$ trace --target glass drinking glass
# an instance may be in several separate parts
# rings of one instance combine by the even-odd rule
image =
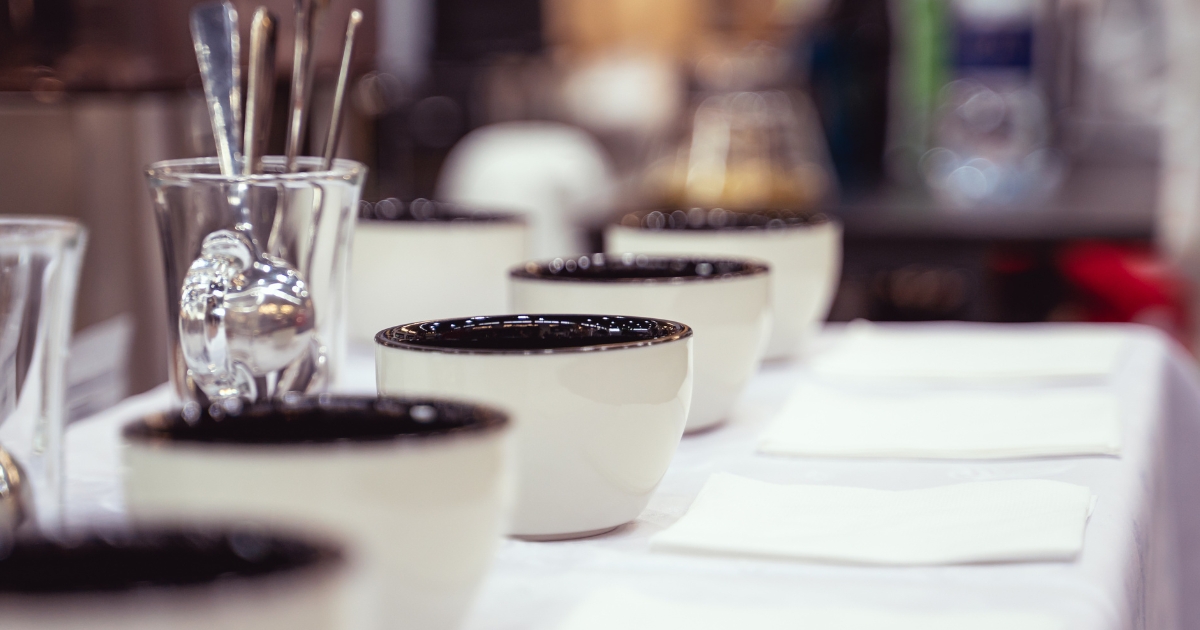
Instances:
[[[833,179],[814,111],[805,95],[777,90],[758,91],[734,91],[703,95],[673,140],[658,151],[647,167],[644,194],[649,204],[665,207],[720,207],[730,210],[765,208],[811,209],[831,196]]]
[[[366,166],[350,160],[336,160],[331,170],[321,170],[321,158],[300,158],[300,172],[285,173],[282,156],[264,157],[264,174],[229,177],[220,174],[216,157],[158,162],[147,171],[161,236],[168,294],[169,366],[172,385],[181,402],[234,404],[266,400],[289,391],[304,392],[320,391],[334,383],[345,352],[345,312],[350,245]]]
[[[0,216],[0,447],[0,497],[1,519],[31,517],[42,529],[54,529],[62,522],[63,472],[62,452],[64,421],[65,372],[79,272],[86,243],[86,229],[74,220],[55,218]]]

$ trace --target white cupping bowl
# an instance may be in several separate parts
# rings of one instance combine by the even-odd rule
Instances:
[[[337,627],[347,576],[344,559],[337,547],[257,530],[152,528],[59,534],[52,538],[26,538],[16,541],[0,561],[0,625],[7,630],[307,630],[326,630]]]
[[[411,400],[324,395],[312,396],[293,395],[222,417],[193,409],[149,417],[125,427],[126,499],[131,516],[138,521],[249,521],[281,526],[301,526],[344,541],[362,602],[357,617],[347,622],[354,628],[405,627],[448,629],[457,627],[502,538],[510,498],[508,421],[504,413],[478,406],[423,399]]]
[[[389,198],[365,209],[358,221],[352,253],[348,315],[350,340],[369,345],[380,330],[412,321],[503,312],[506,308],[506,278],[508,269],[528,258],[528,227],[525,219],[517,215],[474,211],[450,204],[419,199],[407,204]]]
[[[415,323],[383,331],[376,339],[377,384],[381,394],[441,396],[480,401],[509,411],[517,429],[517,490],[510,535],[540,540],[575,538],[602,533],[637,518],[668,468],[684,428],[692,392],[692,330],[676,322],[650,319],[585,315],[511,315]]]
[[[771,267],[773,326],[765,357],[771,359],[791,357],[801,352],[827,316],[840,278],[842,257],[842,230],[840,224],[820,214],[781,210],[742,212],[698,208],[687,211],[664,212],[654,211],[630,213],[605,230],[605,251],[677,255],[750,257],[766,261]]]
[[[711,427],[728,418],[749,378],[756,372],[770,326],[768,265],[745,259],[702,258],[679,258],[635,255],[597,255],[532,263],[514,269],[510,275],[511,308],[516,312],[602,313],[659,318],[682,322],[694,330],[694,359],[695,387],[687,424],[689,432]]]

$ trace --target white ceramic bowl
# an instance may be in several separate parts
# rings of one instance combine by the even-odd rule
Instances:
[[[840,224],[821,215],[789,211],[732,212],[716,209],[694,209],[687,212],[638,212],[625,215],[619,224],[607,227],[605,237],[605,251],[679,255],[714,255],[758,258],[771,266],[773,325],[765,359],[790,358],[799,353],[827,316],[840,278],[842,255],[842,230]]]
[[[639,318],[557,315],[512,315],[417,323],[382,331],[375,342],[378,391],[387,394],[450,396],[481,401],[508,410],[517,426],[517,495],[510,534],[540,540],[575,538],[602,533],[637,518],[668,468],[682,433],[692,392],[692,329],[675,322]]]
[[[206,412],[190,422],[180,413],[152,416],[125,428],[126,499],[132,518],[143,521],[216,519],[302,526],[345,541],[356,583],[375,592],[360,592],[362,617],[347,621],[354,628],[405,627],[448,629],[458,625],[502,538],[510,494],[508,421],[503,413],[482,407],[429,400],[405,400],[323,395],[292,397],[248,409],[238,415],[215,419]]]
[[[358,220],[352,254],[349,319],[349,339],[369,345],[380,330],[412,321],[504,312],[507,306],[506,277],[509,268],[528,258],[528,226],[519,215],[476,212],[445,203],[417,200],[407,204],[388,199],[373,205]]]
[[[17,542],[0,562],[0,622],[6,630],[329,630],[339,623],[339,608],[347,577],[343,558],[334,546],[252,531],[155,529],[132,531],[107,531],[44,539],[25,539]]]
[[[516,312],[608,313],[666,319],[685,323],[695,331],[694,356],[695,387],[686,429],[690,432],[714,426],[728,417],[747,381],[757,369],[769,329],[769,275],[767,265],[745,259],[687,258],[600,254],[572,259],[526,264],[510,273],[511,307]]]

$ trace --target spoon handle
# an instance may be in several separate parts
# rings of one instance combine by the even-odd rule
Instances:
[[[312,42],[317,14],[319,9],[316,0],[296,0],[296,26],[290,101],[290,111],[286,149],[286,170],[291,173],[298,170],[297,157],[305,135],[308,108],[311,95]]]
[[[356,31],[363,18],[362,10],[354,9],[350,14],[347,25],[342,59],[332,107],[332,114],[325,145],[322,170],[330,170],[339,144],[343,120],[343,110]]]
[[[251,175],[262,172],[261,161],[266,149],[269,132],[275,85],[275,66],[277,33],[276,26],[279,20],[265,7],[258,7],[253,17],[250,35],[249,70],[244,141],[245,145],[244,174]]]
[[[229,2],[199,4],[191,10],[190,27],[205,94],[222,174],[231,177],[237,175],[242,150],[241,136],[240,40],[237,27],[237,12]]]

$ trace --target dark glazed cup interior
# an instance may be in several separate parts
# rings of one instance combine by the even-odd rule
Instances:
[[[376,344],[392,348],[453,353],[510,354],[543,354],[563,352],[606,350],[644,346],[684,339],[693,335],[690,327],[674,321],[635,317],[590,315],[504,315],[419,322],[386,329],[376,335]]]
[[[768,273],[768,265],[754,261],[739,259],[679,257],[626,253],[622,254],[597,254],[566,259],[558,258],[548,261],[533,261],[510,270],[510,276],[518,279],[587,282],[650,282],[724,279]]]
[[[507,425],[508,419],[503,412],[483,406],[437,400],[355,396],[321,395],[291,395],[270,402],[257,404],[234,414],[214,405],[205,410],[195,407],[146,418],[127,425],[124,431],[124,439],[135,442],[174,442],[240,445],[310,445],[384,442],[466,434],[499,429]]]
[[[472,223],[522,223],[525,219],[515,214],[479,210],[451,203],[420,198],[407,203],[395,198],[387,198],[374,203],[366,201],[360,202],[359,216],[360,220],[433,223],[467,222]]]
[[[199,532],[164,530],[119,530],[63,539],[26,538],[15,541],[0,562],[0,595],[43,595],[130,591],[150,588],[193,587],[234,580],[283,576],[318,570],[332,570],[342,563],[342,554],[335,547],[252,531]]]
[[[652,230],[686,230],[693,231],[781,229],[812,226],[825,223],[829,220],[826,215],[809,211],[782,209],[741,210],[733,211],[719,208],[692,208],[684,209],[649,210],[627,213],[618,220],[620,226]]]

